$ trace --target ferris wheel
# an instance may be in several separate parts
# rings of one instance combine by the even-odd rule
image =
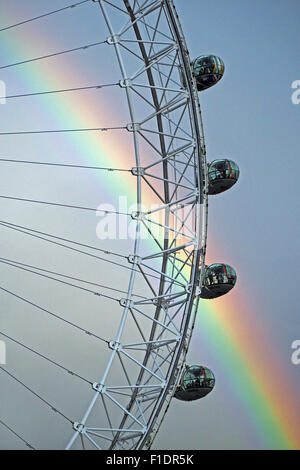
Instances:
[[[186,358],[201,299],[213,299],[229,292],[236,283],[236,273],[231,266],[220,262],[206,267],[208,197],[229,189],[239,178],[239,167],[232,160],[220,158],[207,164],[203,126],[198,93],[217,83],[223,77],[224,65],[218,56],[204,55],[191,59],[173,0],[85,0],[0,29],[0,33],[51,17],[89,8],[88,13],[99,21],[100,39],[96,42],[1,67],[30,66],[34,62],[97,47],[104,47],[106,76],[114,80],[98,84],[8,95],[7,100],[20,98],[35,99],[39,96],[100,90],[103,95],[112,87],[118,94],[110,103],[118,112],[120,122],[106,123],[94,127],[50,129],[29,129],[2,133],[1,137],[40,139],[36,149],[37,159],[0,157],[1,164],[13,169],[22,167],[16,178],[30,178],[30,169],[46,171],[46,176],[33,175],[43,182],[32,187],[10,184],[11,191],[1,197],[3,204],[10,205],[0,225],[7,237],[8,251],[15,253],[12,260],[2,244],[1,274],[7,276],[0,286],[2,299],[10,299],[9,309],[24,308],[19,326],[6,316],[0,323],[0,337],[8,346],[6,363],[0,366],[0,379],[7,394],[6,405],[11,396],[13,419],[1,409],[0,425],[7,434],[32,448],[45,447],[53,429],[49,446],[69,449],[132,450],[150,448],[173,398],[186,401],[202,398],[212,391],[215,381],[212,371],[201,365],[186,365]],[[85,164],[74,159],[70,151],[67,162],[59,156],[46,160],[41,157],[42,138],[69,132],[85,135],[84,146],[91,133],[101,139],[123,140],[123,168],[103,165],[100,155],[97,165]],[[99,175],[98,188],[116,174],[121,175],[119,180],[109,183],[115,196],[130,192],[134,200],[134,209],[115,208],[111,205],[90,206],[97,197],[91,173]],[[116,219],[123,228],[130,224],[130,234],[119,240],[116,231]],[[28,155],[29,140],[15,148],[10,142],[11,152]],[[95,212],[101,219],[95,241]],[[48,177],[51,181],[46,190],[43,183]],[[65,184],[69,189],[64,192],[57,189]],[[63,210],[72,213],[68,222]],[[76,203],[73,198],[81,181]],[[66,224],[71,231],[66,235]]]

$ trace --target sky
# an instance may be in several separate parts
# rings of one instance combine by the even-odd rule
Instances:
[[[187,361],[211,367],[216,377],[215,390],[205,399],[192,403],[172,402],[154,445],[155,449],[259,449],[300,448],[300,366],[292,363],[292,342],[300,339],[299,300],[299,198],[298,193],[300,104],[292,103],[292,83],[300,78],[298,54],[300,5],[298,1],[268,0],[213,0],[209,2],[176,0],[176,4],[191,58],[207,53],[221,56],[225,64],[225,75],[219,84],[200,94],[208,161],[225,156],[237,162],[241,172],[239,182],[227,193],[209,198],[208,262],[226,262],[236,269],[239,278],[235,287],[227,296],[211,302],[201,302]],[[120,74],[113,60],[109,68],[106,53],[100,47],[21,66],[1,69],[3,65],[103,40],[107,35],[100,17],[93,14],[95,6],[92,2],[75,9],[0,33],[0,80],[5,83],[8,95],[42,90],[86,86],[115,80],[114,73]],[[0,107],[1,131],[109,126],[123,121],[127,111],[120,89],[78,92],[73,100],[58,95],[12,100]],[[94,206],[100,203],[116,203],[119,193],[130,196],[130,176],[117,174],[93,175],[75,170],[34,169],[2,164],[2,194],[33,198],[38,196],[45,200],[62,200]],[[125,135],[117,141],[108,134],[98,137],[84,134],[71,137],[62,134],[54,136],[2,136],[1,156],[29,160],[64,161],[88,164],[112,161],[114,166],[123,167],[122,149],[132,149],[132,144]],[[27,306],[19,305],[2,292],[1,330],[53,353],[92,376],[100,364],[89,360],[99,354],[98,348],[63,327],[59,331],[54,323],[49,326]],[[55,421],[48,436],[42,437],[39,432],[50,413],[34,405],[21,389],[1,375],[3,398],[0,408],[2,419],[39,447],[64,447],[68,427]],[[95,216],[67,214],[50,208],[46,210],[1,201],[1,219],[58,233],[97,244]],[[84,309],[86,326],[97,328],[98,321],[90,312],[98,308],[95,299],[86,298],[76,293],[66,298],[64,288],[42,280],[35,283],[20,272],[1,266],[4,287],[36,300],[41,299],[53,310],[69,309],[71,319],[79,320]],[[115,283],[115,271],[105,270],[98,274],[94,261],[76,263],[75,258],[58,257],[55,249],[32,241],[24,243],[22,235],[13,235],[3,228],[2,256],[63,271],[68,262],[73,271],[100,282]],[[27,0],[11,0],[8,5],[1,5],[1,28],[54,9],[70,5],[68,1]],[[31,361],[7,344],[7,364],[37,387],[48,378],[39,359]],[[79,403],[79,416],[87,404],[81,384],[63,397],[58,394],[66,384],[59,375],[46,390],[50,400],[54,398],[71,413],[76,412],[72,402]],[[23,444],[3,427],[0,431],[1,448],[20,448]],[[122,240],[116,248],[130,252],[132,241]],[[128,278],[118,272],[118,285],[125,288]],[[115,326],[107,324],[102,328],[110,332]],[[116,249],[114,243],[105,243],[107,249]]]

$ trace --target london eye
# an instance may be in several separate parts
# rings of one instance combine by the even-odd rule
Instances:
[[[215,378],[213,372],[196,357],[188,366],[187,356],[197,313],[203,299],[213,299],[228,293],[235,285],[237,276],[233,267],[220,260],[210,265],[206,264],[208,205],[209,199],[232,187],[239,178],[239,165],[226,157],[207,160],[203,125],[199,97],[222,79],[225,68],[222,58],[199,50],[199,57],[190,57],[180,20],[173,0],[86,0],[0,27],[0,34],[24,34],[27,27],[59,18],[57,29],[62,23],[62,17],[80,11],[99,25],[97,41],[31,57],[21,57],[18,61],[1,65],[2,72],[25,74],[36,62],[46,64],[49,73],[54,59],[71,55],[80,68],[79,52],[92,51],[101,77],[98,81],[49,89],[29,81],[28,90],[6,94],[8,103],[27,99],[27,112],[19,116],[22,128],[7,129],[3,122],[0,137],[4,143],[0,160],[4,182],[0,198],[2,215],[1,296],[7,312],[0,323],[0,337],[7,345],[7,364],[0,366],[0,375],[6,407],[11,414],[0,415],[0,423],[20,446],[70,449],[135,450],[150,449],[173,398],[189,402],[204,397],[214,390]],[[99,122],[72,128],[67,124],[57,129],[39,120],[33,110],[39,98],[51,100],[52,96],[95,93],[98,101],[107,98],[114,113],[99,113]],[[83,156],[89,143],[97,154],[96,138],[100,145],[120,141],[118,152],[124,152],[116,161],[107,149],[110,165],[100,157],[92,164],[73,156],[74,148],[61,140],[65,133],[83,137],[83,143],[76,142],[78,153]],[[102,197],[104,184],[110,185],[111,199],[131,195],[127,207],[115,207],[112,200]],[[96,53],[101,48],[101,61]],[[62,108],[70,112],[64,102]]]

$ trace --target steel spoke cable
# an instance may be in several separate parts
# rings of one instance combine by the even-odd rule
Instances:
[[[65,323],[73,327],[90,336],[94,337],[99,340],[106,343],[108,345],[109,345],[109,341],[93,333],[74,323],[54,313],[49,310],[44,308],[37,304],[1,286],[0,287],[1,291],[11,295],[19,300],[20,300],[32,306]]]
[[[43,130],[29,131],[4,132],[0,132],[0,136],[19,135],[44,134],[54,133],[81,132],[92,132],[99,131],[103,132],[111,130],[120,130],[127,129],[127,127],[125,126],[116,126],[114,127],[104,127],[88,128],[66,129]]]
[[[104,41],[100,41],[98,42],[92,43],[82,46],[61,51],[54,53],[49,54],[42,56],[37,57],[13,63],[2,66],[0,66],[0,70],[11,68],[17,66],[26,64],[41,60],[50,58],[81,50],[86,50],[89,48],[101,45],[107,43],[105,39]]]
[[[112,83],[108,84],[102,84],[90,86],[61,89],[46,91],[18,94],[0,97],[0,99],[11,99],[37,96],[54,94],[70,92],[88,90],[97,89],[101,89],[107,87],[119,86],[119,83]]]
[[[120,263],[110,260],[95,255],[69,246],[43,237],[20,229],[9,225],[7,225],[4,223],[0,223],[0,225],[31,236],[56,245],[61,247],[66,248],[79,253],[104,261],[116,266],[121,267],[128,270],[132,269],[128,266],[123,265]]]
[[[111,211],[102,209],[80,206],[65,204],[39,200],[23,198],[16,197],[3,195],[0,195],[0,198],[5,199],[19,201],[39,204],[46,205],[61,207],[75,209],[98,212],[104,212],[104,214],[113,214],[127,216],[131,217],[132,215],[133,214],[123,212],[115,211]]]
[[[0,162],[16,163],[25,164],[44,165],[48,166],[67,167],[73,168],[86,169],[101,170],[111,172],[129,172],[131,175],[132,173],[131,169],[110,168],[110,167],[89,166],[83,165],[78,165],[63,163],[44,162],[40,161],[22,160],[7,158],[0,158]]]
[[[0,30],[0,32],[15,28],[22,25],[38,20],[63,11],[74,8],[78,6],[88,2],[92,0],[83,0],[81,1],[56,10],[51,11],[47,13],[31,18],[9,26],[3,27]]]
[[[74,424],[72,420],[66,416],[66,415],[51,404],[44,398],[32,389],[2,366],[0,366],[0,370],[1,370],[11,378],[21,385],[28,391],[33,395],[40,400],[49,407],[50,407],[52,411],[57,413],[66,420],[73,425]]]
[[[1,331],[0,330],[0,335],[27,350],[31,352],[41,358],[44,359],[50,363],[65,371],[69,374],[78,378],[91,385],[93,384],[93,382],[85,378],[73,371],[60,364],[57,362],[42,354],[30,347],[10,336]]]
[[[28,447],[32,450],[37,450],[22,437],[13,429],[9,426],[2,420],[0,418],[0,424],[8,430],[17,437]]]
[[[48,242],[64,248],[66,248],[79,253],[92,257],[97,259],[111,264],[128,270],[132,270],[132,268],[117,262],[107,259],[101,257],[69,246],[43,237],[32,233],[27,232],[24,230],[22,230],[16,226],[10,226],[13,224],[9,224],[1,222],[0,221],[0,225],[4,227],[9,228],[14,230]],[[157,279],[160,279],[160,277],[150,273],[146,276]],[[117,255],[109,251],[108,254],[112,254],[118,256],[124,257],[126,260],[129,257],[121,255]],[[134,272],[139,274],[143,274],[138,270],[134,268]],[[183,285],[178,282],[174,283],[180,286]],[[170,282],[169,279],[166,279],[166,282]],[[59,238],[58,236],[54,238]],[[75,241],[71,243],[76,243]],[[105,250],[104,251],[105,254]]]
[[[89,281],[79,278],[67,275],[35,266],[23,263],[18,261],[0,257],[0,262],[7,262],[12,263],[15,265],[19,265],[31,268],[36,270],[63,277],[69,279],[84,283],[91,285],[92,285],[106,289],[124,294],[127,294],[127,291],[115,288],[105,285]],[[135,294],[131,294],[135,297],[141,298],[142,299],[146,299],[146,297],[144,296],[139,295]]]
[[[90,289],[68,282],[53,277],[48,275],[37,272],[31,269],[26,268],[4,260],[0,259],[0,263],[2,263],[19,269],[48,279],[53,280],[62,284],[65,285],[76,288],[83,291],[90,293],[94,295],[119,302],[120,300],[119,298],[115,298],[99,292],[96,292]]]
[[[127,259],[127,256],[114,252],[96,247],[91,245],[85,244],[72,240],[65,238],[60,237],[56,235],[50,234],[46,232],[35,230],[29,227],[24,226],[11,223],[4,220],[0,220],[0,225],[2,225],[8,228],[21,229],[28,230],[29,232],[33,232],[39,234],[39,235],[43,235],[63,241],[94,250],[101,252],[107,255],[111,255],[125,259]]]

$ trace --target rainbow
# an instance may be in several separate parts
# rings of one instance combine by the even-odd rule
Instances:
[[[285,366],[278,356],[275,343],[259,325],[257,310],[260,306],[250,306],[249,294],[240,292],[242,287],[238,284],[234,292],[223,298],[212,301],[202,301],[197,318],[195,335],[202,349],[206,348],[214,359],[217,366],[222,371],[232,389],[237,405],[246,417],[262,448],[269,449],[300,449],[300,423],[299,394],[294,393],[295,387],[292,379],[285,370]],[[97,125],[105,125],[110,112],[108,105],[104,103],[105,113],[101,112],[83,98],[80,92],[55,95],[48,99],[45,111],[50,113],[57,128],[87,127]],[[125,168],[133,163],[133,157],[124,154],[124,140],[111,135],[102,142],[101,135],[92,133],[76,135],[76,133],[69,136],[72,155],[83,154],[89,163],[112,167]],[[22,66],[22,81],[29,91],[48,90],[62,88],[75,72],[55,65],[55,58],[49,69],[43,61]],[[35,45],[34,38],[27,34],[25,28],[14,30],[14,39],[10,39],[13,35],[2,36],[8,39],[5,43],[8,61],[37,56],[39,47],[42,52],[59,49],[53,40],[49,47],[49,38],[39,36],[39,44]],[[122,184],[134,200],[135,194],[130,173],[115,174],[116,184]],[[107,185],[106,190],[109,194],[110,200],[114,200],[115,196]],[[13,18],[13,11],[9,12],[9,17]],[[2,24],[6,20],[2,15]],[[210,252],[216,251],[210,246]]]
[[[239,298],[239,293],[214,301],[203,301],[204,307],[199,312],[197,320],[197,329],[201,330],[200,339],[202,348],[206,347],[223,369],[238,404],[246,409],[248,415],[249,423],[254,429],[259,437],[263,449],[299,449],[300,443],[299,422],[299,396],[294,393],[295,387],[288,376],[275,348],[267,334],[256,325],[254,317],[256,308],[247,308],[248,301],[246,297]]]

